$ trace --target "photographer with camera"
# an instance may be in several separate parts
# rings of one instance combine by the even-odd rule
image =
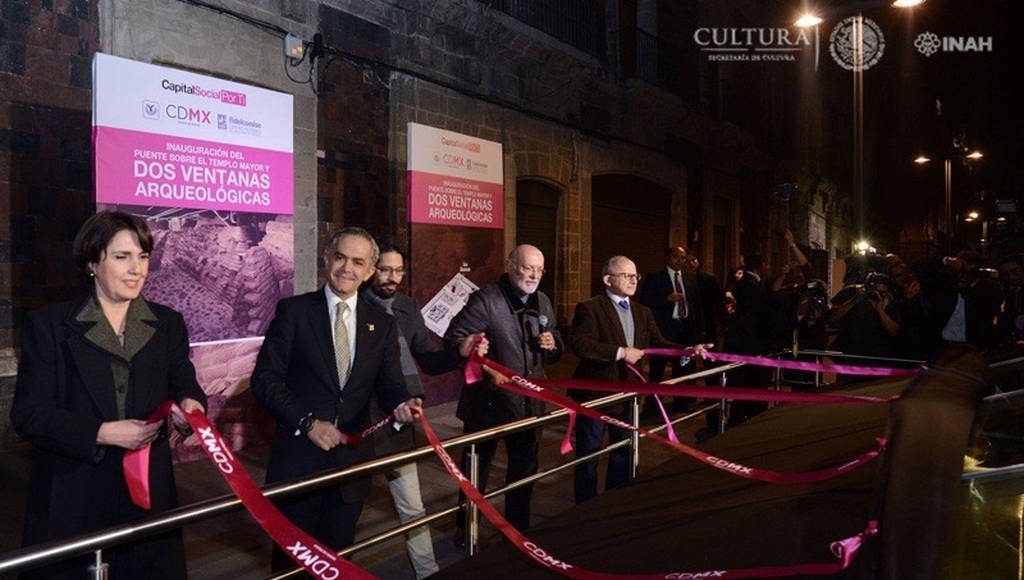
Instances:
[[[796,320],[797,339],[799,349],[826,349],[828,345],[827,323],[829,310],[829,300],[825,281],[818,279],[811,279],[799,289]]]
[[[893,356],[894,340],[900,333],[899,312],[893,290],[894,284],[890,278],[878,272],[868,272],[861,283],[858,271],[854,271],[847,278],[847,285],[832,299],[833,307],[829,319],[838,326],[838,336],[831,348],[847,353],[869,356]]]

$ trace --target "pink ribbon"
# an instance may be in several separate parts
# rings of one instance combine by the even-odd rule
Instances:
[[[739,387],[724,387],[654,383],[642,384],[583,379],[557,379],[530,377],[531,381],[548,388],[564,388],[608,392],[634,392],[640,394],[655,394],[693,398],[723,399],[797,404],[878,404],[887,403],[900,399],[899,395],[884,397],[802,392],[779,391]]]
[[[352,578],[364,580],[373,579],[373,575],[336,554],[332,548],[321,543],[293,524],[275,507],[254,482],[234,455],[220,434],[200,410],[194,410],[184,415],[198,437],[207,456],[217,467],[228,484],[260,526],[264,529],[277,545],[299,565],[314,577],[323,579]],[[149,509],[149,490],[148,467],[150,447],[126,452],[124,462],[126,480],[133,501],[145,509]],[[168,401],[159,407],[147,421],[153,423],[166,417],[175,403]],[[137,498],[145,500],[145,505],[139,504]],[[148,468],[139,469],[143,464]]]
[[[474,376],[482,376],[482,365],[510,378],[508,382],[500,384],[496,383],[499,387],[521,395],[555,404],[618,427],[634,431],[670,446],[708,465],[739,477],[781,484],[809,483],[833,478],[865,464],[878,456],[884,451],[886,443],[885,438],[877,438],[875,448],[836,466],[813,471],[797,473],[786,473],[756,468],[713,456],[697,449],[670,440],[657,434],[602,414],[596,410],[585,407],[571,399],[545,389],[540,383],[550,383],[550,380],[534,378],[530,380],[501,365],[474,352],[467,366],[477,365]],[[649,390],[653,392],[666,385],[629,387],[631,391],[643,392]],[[569,381],[573,388],[585,388],[584,384],[595,383],[607,383],[602,381]],[[745,389],[733,389],[747,392],[760,393],[761,391]],[[844,398],[840,396],[816,395],[820,397]],[[621,384],[615,387],[621,389]],[[720,394],[722,389],[716,389]]]
[[[915,374],[918,369],[901,369],[897,368],[828,364],[799,361],[781,360],[767,357],[733,354],[688,348],[684,349],[650,348],[642,350],[645,354],[656,356],[682,356],[686,357],[701,356],[709,360],[731,362],[737,362],[760,366],[785,369],[824,372],[839,374],[867,376],[907,376]]]
[[[469,500],[475,504],[487,520],[493,525],[522,552],[540,566],[566,577],[584,580],[650,580],[712,578],[734,579],[756,577],[779,577],[795,575],[817,575],[836,574],[846,569],[854,560],[865,539],[877,532],[877,522],[869,522],[867,528],[858,535],[829,544],[836,561],[829,563],[811,563],[786,566],[762,567],[726,570],[711,570],[687,572],[664,572],[652,574],[615,574],[591,571],[562,560],[537,544],[514,527],[496,510],[470,482],[441,444],[439,439],[424,416],[419,414],[420,420],[427,438],[446,470]]]
[[[663,404],[659,395],[654,394],[653,397],[658,407],[664,421],[669,440],[675,443],[679,443],[679,440],[675,431],[671,420]],[[649,384],[647,379],[643,375],[632,363],[626,363],[626,368],[639,378],[642,383]]]

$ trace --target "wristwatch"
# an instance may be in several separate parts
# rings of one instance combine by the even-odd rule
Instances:
[[[298,422],[298,429],[301,434],[308,434],[311,429],[312,429],[314,421],[313,413],[311,413],[301,418]]]

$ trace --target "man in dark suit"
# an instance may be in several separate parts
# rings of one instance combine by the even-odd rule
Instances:
[[[637,300],[649,307],[652,311],[658,327],[664,337],[670,341],[681,344],[695,344],[703,340],[702,308],[699,290],[693,276],[686,271],[688,262],[685,248],[681,246],[673,246],[666,251],[666,268],[646,275]],[[651,382],[659,382],[663,380],[664,369],[669,360],[662,358],[655,358],[649,362],[649,378]],[[686,372],[678,359],[672,360],[672,377],[682,376]],[[673,402],[677,410],[687,410],[684,398]],[[651,397],[645,407],[645,415],[655,410],[650,406]]]
[[[962,251],[954,258],[947,258],[943,260],[948,276],[945,284],[941,285],[938,292],[933,292],[933,323],[939,331],[943,344],[968,343],[980,349],[987,349],[994,345],[997,337],[996,323],[1003,300],[1002,290],[991,275],[992,271],[986,267],[988,262],[981,254],[971,251]]]
[[[602,270],[605,293],[577,305],[572,324],[572,347],[580,362],[572,378],[617,381],[638,381],[637,377],[627,369],[626,364],[637,364],[643,356],[642,349],[650,347],[682,349],[682,345],[666,340],[660,332],[650,309],[630,299],[636,292],[639,279],[634,262],[624,256],[616,256],[609,259]],[[580,415],[576,421],[576,452],[578,458],[599,450],[607,423]],[[575,501],[580,503],[597,495],[597,461],[593,460],[577,466],[575,470]],[[606,481],[606,490],[624,484],[631,476],[629,448],[622,448],[610,453]],[[623,404],[603,409],[604,413],[626,422],[631,422],[628,405]],[[630,430],[608,425],[609,444],[628,438]],[[569,390],[570,396],[580,402],[591,400],[605,395],[591,391]]]
[[[382,409],[393,410],[398,421],[409,424],[422,408],[422,399],[409,397],[400,368],[397,332],[393,318],[357,297],[360,284],[370,278],[380,253],[376,243],[364,229],[348,227],[334,233],[323,256],[329,280],[321,290],[281,300],[266,334],[251,380],[254,397],[269,410],[278,422],[267,473],[267,483],[299,478],[318,471],[347,467],[373,458],[372,445],[347,446],[345,434],[357,433],[368,425],[371,396],[378,397]],[[356,523],[369,490],[369,478],[359,478],[335,487],[303,495],[282,503],[281,509],[296,525],[337,550],[353,543]],[[283,551],[275,547],[272,564],[275,572],[294,566]]]
[[[477,333],[484,333],[489,341],[489,357],[525,377],[545,377],[543,365],[556,363],[564,349],[556,327],[552,305],[547,296],[537,289],[544,272],[544,256],[540,250],[530,245],[520,245],[508,256],[506,273],[496,283],[471,294],[465,307],[454,317],[445,334],[449,347],[454,348],[468,336]],[[515,394],[496,386],[488,376],[483,381],[463,387],[456,414],[464,423],[464,432],[470,433],[537,414],[541,406],[522,395]],[[508,457],[507,484],[537,473],[538,434],[534,429],[510,434],[504,437]],[[529,526],[532,483],[509,493],[505,499],[505,512],[507,520],[521,531]],[[480,490],[486,489],[490,464],[497,447],[497,439],[477,445],[479,456]],[[464,515],[460,512],[458,526],[463,529]],[[462,536],[457,531],[456,544]]]

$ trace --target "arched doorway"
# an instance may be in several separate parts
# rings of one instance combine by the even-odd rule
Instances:
[[[591,247],[591,272],[590,283],[592,294],[597,294],[604,290],[599,276],[604,263],[609,257],[620,254],[628,256],[636,263],[638,271],[645,274],[664,267],[664,251],[668,247],[672,194],[670,190],[648,180],[636,176],[619,174],[596,175],[592,178]]]
[[[559,270],[559,256],[557,252],[557,231],[560,191],[544,182],[533,179],[520,179],[516,185],[516,244],[532,244],[544,253],[546,273],[541,280],[540,288],[552,301],[556,301],[556,274]]]

